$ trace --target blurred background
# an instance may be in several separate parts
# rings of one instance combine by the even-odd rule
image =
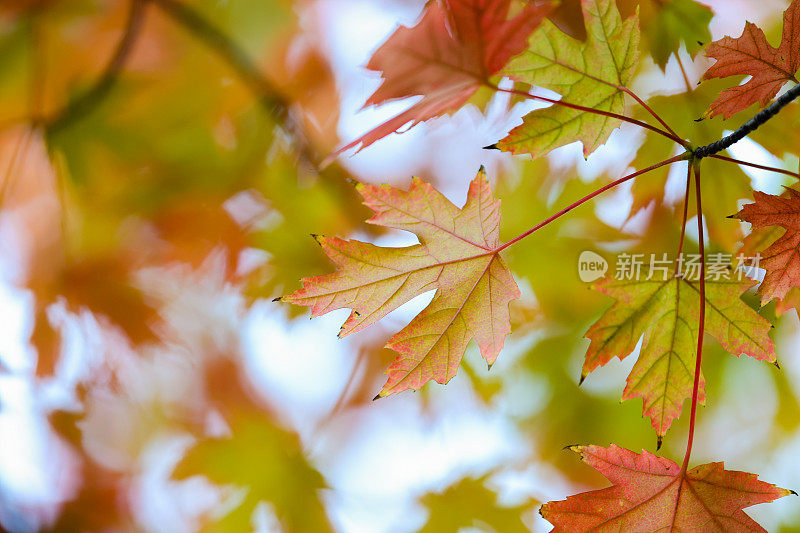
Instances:
[[[346,310],[309,321],[307,310],[271,301],[299,287],[299,278],[332,270],[309,233],[353,237],[385,245],[412,244],[414,236],[371,228],[350,179],[407,187],[413,175],[427,179],[460,206],[479,165],[485,165],[503,206],[502,239],[508,239],[602,184],[673,153],[626,125],[585,162],[579,145],[566,146],[537,161],[481,148],[502,138],[533,106],[499,97],[392,136],[320,170],[319,163],[339,146],[407,107],[410,100],[360,110],[381,79],[364,68],[370,55],[399,24],[414,25],[424,0],[5,0],[0,9],[0,526],[11,532],[212,531],[363,532],[550,531],[537,512],[541,503],[608,484],[563,446],[589,443],[655,451],[656,438],[638,400],[619,403],[624,381],[637,355],[611,362],[577,387],[589,326],[612,302],[578,279],[577,262],[581,251],[659,253],[672,250],[678,234],[685,165],[652,174],[650,180],[620,188],[508,250],[508,258],[524,296],[512,305],[513,332],[491,373],[471,345],[456,379],[373,402],[393,356],[381,346],[433,296],[424,294],[368,330],[341,341],[336,338]],[[725,354],[712,341],[704,365],[709,406],[701,409],[693,462],[725,460],[727,469],[748,470],[779,486],[800,490],[800,340],[797,314],[791,310],[777,320],[774,335],[782,369]],[[747,118],[694,123],[724,83],[696,84],[708,65],[695,43],[683,44],[661,67],[644,59],[634,87],[682,135],[712,141]],[[750,196],[750,187],[774,193],[785,182],[775,175],[719,164],[703,172],[721,179],[707,213],[711,251],[736,252],[746,228],[727,218]],[[711,39],[740,34],[747,19],[776,38],[787,1],[708,0]],[[795,169],[800,116],[795,103],[762,133],[734,147],[735,157]],[[770,531],[800,531],[800,507],[794,497],[747,510]],[[565,31],[582,39],[584,30],[578,2],[565,0],[552,17]],[[660,453],[676,461],[684,452],[688,416],[669,431]],[[623,16],[640,7],[644,34],[663,2],[619,0]],[[686,93],[681,67],[693,89]]]

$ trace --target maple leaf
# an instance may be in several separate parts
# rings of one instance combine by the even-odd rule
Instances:
[[[507,533],[526,533],[530,531],[523,519],[524,514],[530,510],[531,500],[516,506],[506,506],[497,501],[497,494],[486,487],[487,475],[477,479],[464,478],[442,492],[425,494],[419,501],[429,510],[428,522],[417,533],[458,533],[464,530],[473,528],[483,531],[493,531]]]
[[[691,0],[670,0],[666,2],[646,2],[642,4],[642,8],[656,9],[656,13],[646,26],[644,36],[655,62],[663,71],[671,55],[678,52],[680,46],[683,42],[692,58],[696,55],[702,44],[709,41],[711,37],[709,26],[714,12],[708,7]]]
[[[650,418],[660,442],[673,420],[680,416],[684,400],[692,396],[700,307],[699,289],[696,283],[670,274],[666,278],[641,281],[622,281],[606,278],[595,285],[595,289],[618,300],[588,331],[586,336],[591,342],[586,355],[581,379],[616,356],[623,359],[633,352],[643,334],[644,340],[639,357],[626,381],[622,400],[638,397],[643,398],[643,413]],[[705,331],[717,339],[725,350],[734,355],[746,354],[759,360],[775,362],[774,344],[768,335],[771,324],[740,300],[739,295],[756,283],[746,278],[741,281],[723,279],[706,281],[706,306]],[[698,402],[705,403],[704,381],[701,375]]]
[[[177,481],[204,475],[214,485],[236,489],[241,498],[227,498],[203,517],[201,532],[234,532],[251,531],[260,507],[267,503],[278,523],[275,527],[287,533],[326,532],[333,531],[323,503],[322,491],[329,488],[325,478],[309,461],[302,441],[297,433],[282,424],[269,406],[256,399],[243,382],[243,375],[236,359],[240,354],[234,352],[225,356],[213,357],[203,360],[200,370],[208,402],[204,408],[218,415],[228,430],[224,436],[203,436],[189,448],[173,469],[171,477]]]
[[[787,81],[798,82],[794,75],[800,67],[800,1],[794,0],[785,12],[782,39],[778,48],[772,47],[767,41],[763,31],[754,24],[747,22],[741,36],[737,38],[725,37],[710,44],[706,52],[708,56],[717,60],[704,75],[702,79],[721,78],[738,75],[753,76],[747,83],[724,90],[713,102],[704,116],[711,117],[721,114],[726,119],[757,102],[763,107],[769,103]]]
[[[641,532],[666,531],[719,532],[767,532],[741,510],[752,505],[769,502],[795,492],[758,480],[757,475],[739,471],[726,471],[722,462],[705,464],[684,472],[677,463],[644,450],[639,454],[612,444],[607,448],[592,445],[570,447],[588,464],[604,475],[613,485],[607,488],[578,494],[561,501],[546,503],[541,510],[541,515],[554,525],[553,533],[562,533],[591,531],[602,532]]]
[[[366,68],[382,72],[383,82],[367,101],[364,106],[377,105],[400,98],[422,95],[422,99],[408,109],[339,149],[334,155],[358,146],[360,150],[398,130],[407,123],[416,124],[455,110],[467,102],[472,95],[507,63],[509,59],[525,49],[529,35],[552,9],[550,3],[529,3],[513,18],[507,19],[511,0],[436,0],[428,4],[419,23],[412,27],[400,26],[373,55]]]
[[[216,518],[218,522],[207,525],[202,531],[246,531],[251,529],[252,516],[261,502],[269,502],[287,532],[326,532],[332,530],[319,494],[326,486],[324,478],[305,458],[299,438],[296,434],[272,423],[261,413],[239,412],[230,422],[234,436],[226,438],[207,438],[195,444],[174,468],[173,477],[178,481],[202,474],[213,482],[222,485],[232,485],[246,488],[242,502]]]
[[[779,240],[786,230],[779,226],[766,226],[758,228],[752,227],[750,233],[744,237],[741,248],[739,249],[738,254],[742,254],[746,257],[755,257],[757,253],[761,259],[765,250],[772,244]],[[775,311],[778,316],[792,309],[800,310],[800,287],[794,286],[787,291],[786,295],[781,298],[775,298],[776,304]],[[759,259],[759,267],[763,266]],[[762,298],[763,304],[767,302]],[[791,193],[786,192],[783,196]],[[763,290],[760,285],[759,291]]]
[[[800,192],[786,187],[786,196],[779,196],[753,191],[755,202],[744,206],[734,217],[740,220],[751,223],[754,229],[774,227],[787,230],[762,252],[758,267],[766,269],[764,280],[758,290],[764,305],[775,298],[782,303],[793,288],[800,287]]]
[[[587,41],[583,43],[565,34],[549,21],[545,21],[532,37],[528,50],[513,60],[503,73],[518,81],[550,89],[561,94],[564,101],[602,111],[621,114],[625,106],[624,94],[619,87],[624,86],[631,80],[638,61],[639,32],[637,14],[623,21],[613,0],[583,0],[582,5],[587,31]],[[621,123],[618,119],[557,105],[527,113],[522,124],[511,131],[508,136],[497,143],[498,148],[517,154],[526,153],[536,158],[558,147],[581,140],[585,157],[601,146]]]
[[[376,213],[368,223],[412,232],[418,236],[421,244],[400,248],[384,248],[357,241],[317,236],[316,240],[338,268],[336,273],[303,279],[303,287],[280,300],[312,307],[312,316],[318,316],[336,309],[349,308],[353,310],[342,327],[340,337],[362,330],[412,298],[433,289],[437,291],[431,303],[402,330],[393,336],[386,345],[400,354],[387,371],[389,378],[378,396],[385,396],[408,389],[417,389],[431,379],[444,384],[455,375],[468,342],[475,337],[482,355],[490,365],[494,363],[510,330],[508,303],[521,295],[509,269],[499,253],[500,202],[493,199],[485,173],[482,168],[470,185],[466,204],[460,210],[429,184],[415,177],[408,192],[388,186],[356,185],[366,205]]]

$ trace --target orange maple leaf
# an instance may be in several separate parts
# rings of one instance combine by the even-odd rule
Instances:
[[[776,500],[793,492],[759,480],[756,475],[739,471],[726,471],[722,462],[701,465],[686,472],[675,462],[644,451],[639,454],[612,444],[609,448],[594,446],[575,446],[570,448],[581,455],[582,460],[603,474],[613,486],[572,496],[563,501],[549,502],[543,506],[540,514],[554,525],[553,533],[592,532],[618,532],[689,531],[697,533],[709,532],[767,532],[741,510],[747,507]]]
[[[312,307],[312,316],[318,316],[336,309],[349,308],[353,310],[342,327],[340,337],[362,330],[412,298],[436,288],[436,294],[430,304],[403,329],[392,337],[386,346],[400,354],[388,370],[389,379],[378,396],[385,396],[408,389],[417,389],[430,380],[445,383],[455,375],[467,345],[472,338],[476,339],[482,355],[490,365],[494,363],[510,330],[508,303],[521,295],[507,265],[500,255],[501,246],[499,242],[500,202],[493,198],[485,173],[482,169],[471,183],[465,207],[459,209],[429,184],[415,177],[408,192],[388,186],[356,185],[366,205],[376,213],[368,223],[412,232],[418,236],[421,244],[399,248],[380,247],[364,242],[316,236],[317,241],[338,269],[335,273],[302,279],[303,288],[279,300]]]
[[[800,1],[794,0],[785,12],[782,39],[778,48],[772,47],[767,41],[763,31],[757,25],[747,22],[742,35],[738,38],[725,37],[710,44],[705,54],[717,60],[704,75],[702,79],[721,78],[738,75],[753,76],[747,83],[724,90],[711,105],[704,116],[711,117],[721,114],[726,119],[757,102],[763,107],[769,103],[787,81],[798,82],[794,75],[800,68]]]
[[[363,148],[398,130],[407,123],[416,124],[455,110],[467,102],[482,84],[502,69],[510,58],[526,49],[528,36],[552,9],[551,3],[529,3],[513,18],[507,19],[511,0],[437,0],[428,4],[419,23],[412,27],[400,26],[373,55],[366,68],[382,73],[383,83],[367,101],[365,106],[378,105],[392,100],[422,95],[422,99],[402,113],[392,118],[341,148],[334,155],[356,147]]]

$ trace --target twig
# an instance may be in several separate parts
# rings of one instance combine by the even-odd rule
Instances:
[[[800,84],[797,84],[767,107],[758,113],[738,129],[729,135],[720,140],[705,146],[695,149],[694,154],[695,159],[700,159],[711,156],[728,148],[745,137],[750,133],[758,128],[778,113],[781,109],[800,96]]]
[[[123,35],[111,59],[98,79],[92,87],[69,103],[65,108],[58,112],[47,121],[46,128],[48,134],[53,134],[63,129],[77,119],[87,114],[101,102],[111,90],[126,62],[129,57],[143,24],[145,7],[145,0],[131,0],[129,14]]]
[[[190,7],[176,0],[145,0],[155,5],[173,20],[203,42],[233,68],[236,73],[258,99],[259,104],[269,113],[278,124],[282,125],[298,144],[298,153],[314,166],[318,167],[318,157],[312,150],[300,122],[291,113],[291,104],[270,81],[262,74],[257,66],[246,53],[222,31]]]

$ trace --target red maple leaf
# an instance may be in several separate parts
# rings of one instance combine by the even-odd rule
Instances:
[[[508,60],[526,49],[528,36],[551,10],[552,5],[548,3],[530,3],[511,19],[507,19],[511,0],[443,0],[429,3],[419,23],[412,27],[400,26],[373,55],[366,68],[382,73],[383,83],[366,102],[364,107],[382,104],[393,100],[421,95],[422,99],[407,110],[383,123],[338,150],[336,154],[357,147],[361,149],[398,130],[407,123],[416,124],[454,110],[466,103],[482,84],[504,67]]]
[[[794,0],[785,12],[782,38],[779,48],[774,48],[768,43],[763,31],[754,24],[747,22],[742,35],[738,38],[725,37],[710,44],[706,52],[707,56],[714,58],[718,61],[704,74],[703,79],[722,78],[738,75],[753,76],[747,83],[724,90],[705,113],[709,118],[721,113],[726,119],[757,102],[763,107],[774,97],[787,81],[798,82],[794,75],[800,67],[800,1]]]
[[[754,229],[772,227],[783,228],[786,232],[760,253],[759,266],[767,271],[758,292],[762,298],[763,304],[775,299],[783,302],[791,289],[800,286],[800,192],[787,188],[784,196],[771,195],[756,191],[754,193],[755,203],[745,205],[735,217],[743,221],[751,223]]]
[[[582,532],[617,532],[690,531],[695,533],[708,532],[766,532],[763,528],[742,511],[746,507],[775,500],[793,492],[759,480],[756,475],[739,471],[726,471],[722,462],[701,465],[686,472],[675,462],[644,451],[639,454],[612,444],[609,448],[594,446],[577,446],[570,448],[578,453],[584,461],[604,475],[613,485],[607,488],[574,495],[563,501],[550,502],[544,505],[541,511],[542,516],[554,525],[553,533]]]

